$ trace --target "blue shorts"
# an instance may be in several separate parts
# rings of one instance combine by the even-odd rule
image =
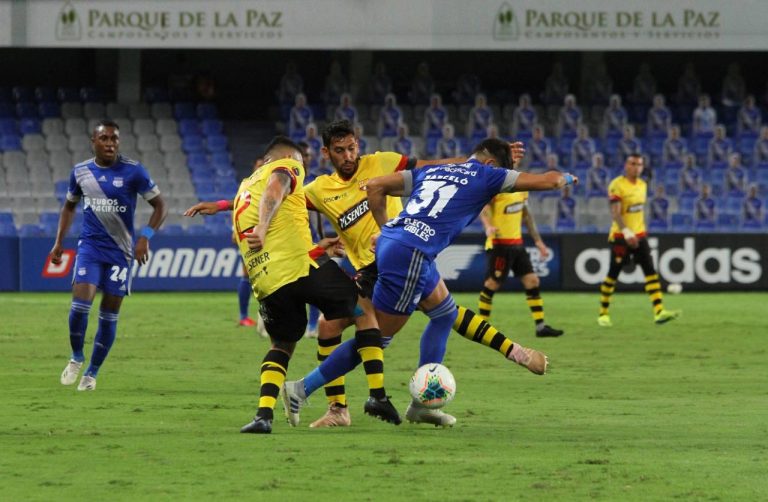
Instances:
[[[89,252],[88,247],[79,247],[77,253],[73,271],[73,284],[80,283],[95,284],[102,292],[121,297],[130,295],[131,277],[131,264],[127,259],[119,260],[108,258],[96,252]]]
[[[399,315],[410,315],[416,308],[420,300],[430,295],[441,280],[434,261],[418,250],[404,245],[399,241],[381,236],[377,242],[376,247],[376,262],[378,270],[378,278],[375,285],[373,295],[373,304],[377,309],[390,314]]]

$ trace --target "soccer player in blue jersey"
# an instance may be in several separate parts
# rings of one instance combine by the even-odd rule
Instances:
[[[61,211],[55,243],[50,253],[51,263],[60,264],[63,250],[63,240],[72,223],[77,205],[82,198],[84,205],[83,227],[79,240],[73,275],[73,296],[69,318],[70,342],[73,352],[60,378],[62,385],[71,385],[75,383],[85,360],[83,349],[90,309],[97,289],[101,289],[102,297],[99,313],[99,321],[90,362],[77,387],[79,391],[95,390],[97,375],[115,339],[119,310],[124,296],[130,294],[131,270],[134,258],[141,266],[148,260],[149,241],[162,223],[167,212],[159,190],[145,168],[140,163],[119,154],[119,129],[117,123],[103,119],[94,128],[91,139],[94,157],[75,165],[72,171],[66,200]],[[134,240],[134,217],[137,195],[141,195],[154,209],[147,225],[139,233],[138,239]]]
[[[478,214],[494,195],[503,192],[555,190],[579,181],[575,176],[554,171],[539,175],[512,170],[509,144],[500,139],[486,139],[477,146],[466,162],[424,167],[420,169],[403,171],[369,180],[367,186],[369,208],[382,230],[376,245],[376,261],[379,273],[373,292],[373,302],[383,339],[388,340],[401,329],[417,306],[431,319],[421,337],[419,366],[431,363],[441,363],[445,354],[447,339],[458,316],[463,314],[466,324],[484,322],[458,308],[437,271],[435,259]],[[342,344],[315,370],[298,382],[285,382],[283,389],[291,402],[290,413],[297,414],[307,395],[320,385],[349,371],[361,361],[354,356],[354,339]],[[548,362],[545,354],[510,341],[488,324],[480,334],[483,343],[499,350],[504,349],[505,356],[537,374],[545,374]],[[410,196],[404,210],[396,217],[387,222],[386,196]],[[453,426],[455,419],[435,422]]]

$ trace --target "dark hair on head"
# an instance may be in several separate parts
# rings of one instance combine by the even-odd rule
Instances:
[[[272,139],[272,140],[267,146],[262,157],[266,157],[273,149],[280,148],[285,148],[294,150],[301,154],[302,150],[300,146],[286,136],[278,135]]]
[[[631,153],[629,154],[628,154],[625,160],[631,158],[636,158],[645,161],[645,157],[642,154],[638,153]]]
[[[119,127],[118,125],[114,120],[110,119],[101,119],[94,127],[92,132],[94,133],[101,127],[111,127],[119,131]]]
[[[508,169],[512,169],[512,162],[509,144],[505,141],[497,138],[487,138],[476,145],[472,151],[472,155],[480,153],[488,154],[496,160],[498,166]]]
[[[348,120],[340,120],[329,123],[324,129],[322,133],[323,145],[327,148],[329,148],[332,141],[341,139],[354,134],[354,125]]]

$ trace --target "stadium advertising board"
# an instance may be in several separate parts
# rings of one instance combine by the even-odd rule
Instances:
[[[193,237],[170,237],[158,236],[152,239],[149,262],[140,268],[135,262],[132,272],[132,291],[173,291],[232,290],[236,287],[242,268],[239,254],[227,236]],[[21,291],[67,291],[71,289],[71,280],[75,264],[76,239],[66,239],[64,245],[65,250],[61,265],[53,265],[47,257],[52,245],[52,238],[24,238],[20,240],[21,272]]]
[[[439,255],[436,262],[441,275],[451,291],[479,292],[482,288],[486,269],[486,254],[484,248],[484,236],[467,236],[460,236],[458,240]],[[561,261],[560,245],[557,238],[544,238],[544,240],[551,253],[546,259],[542,257],[538,249],[530,241],[525,243],[535,272],[539,275],[542,288],[549,289],[560,289]],[[521,290],[519,280],[513,278],[511,274],[501,290]]]
[[[768,16],[768,3],[757,0],[674,2],[664,0],[630,1],[583,0],[567,2],[556,0],[499,0],[481,1],[451,0],[362,2],[358,0],[283,0],[279,2],[266,0],[193,0],[169,2],[142,0],[29,0],[21,4],[27,8],[26,42],[27,46],[205,48],[381,49],[456,50],[763,50],[768,44],[768,33],[762,24]]]
[[[724,290],[764,290],[768,288],[768,235],[744,234],[696,234],[692,235],[661,235],[648,238],[653,257],[663,281],[682,284],[685,290],[715,291]],[[562,288],[566,290],[591,290],[596,291],[606,274],[610,263],[610,252],[605,236],[570,235],[561,237],[562,261],[569,265],[563,267]],[[624,270],[619,279],[620,284],[641,286],[644,282],[642,269],[631,265]]]
[[[19,249],[18,238],[14,237],[6,237],[0,237],[0,263],[2,263],[2,273],[0,273],[0,291],[17,291],[19,288]]]

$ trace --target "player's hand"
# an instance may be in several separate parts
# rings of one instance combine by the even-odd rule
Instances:
[[[248,244],[249,248],[257,251],[262,249],[264,245],[265,241],[266,231],[266,227],[262,225],[257,225],[248,232],[247,231],[244,235]]]
[[[538,240],[534,242],[536,246],[539,251],[541,257],[545,259],[549,257],[550,254],[549,249],[546,245],[542,240]]]
[[[329,256],[334,257],[342,258],[346,256],[346,255],[343,243],[340,241],[340,237],[337,237],[321,239],[317,245],[325,249]]]
[[[488,238],[492,238],[495,237],[495,236],[498,231],[497,227],[492,226],[488,226],[490,227],[485,228],[485,233]]]
[[[630,248],[634,249],[638,247],[639,241],[637,237],[633,231],[628,228],[623,228],[622,231],[625,241]]]
[[[510,150],[512,162],[512,167],[516,167],[519,162],[524,158],[525,154],[525,147],[523,142],[516,141],[510,144]]]
[[[200,202],[187,209],[183,214],[188,217],[193,217],[198,214],[207,215],[213,215],[219,212],[218,206],[216,202]]]
[[[59,265],[61,264],[62,260],[61,258],[63,253],[63,246],[57,242],[53,247],[49,253],[50,260],[52,264]]]
[[[375,252],[378,239],[380,237],[380,233],[378,233],[371,236],[371,251]]]
[[[626,239],[626,241],[629,247],[634,249],[638,247],[639,243],[637,237],[633,237]]]
[[[136,242],[134,253],[135,258],[140,265],[146,264],[148,260],[149,248],[149,242],[147,238],[143,237],[139,237],[139,238]]]

